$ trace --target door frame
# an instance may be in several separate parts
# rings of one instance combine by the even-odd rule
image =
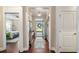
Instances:
[[[79,11],[65,10],[67,11],[60,11],[56,16],[56,52],[60,52],[61,43],[61,39],[62,39],[60,31],[61,31],[61,24],[60,26],[61,22],[60,20],[62,12],[76,12],[76,14],[79,13]],[[76,41],[76,48],[77,46],[76,50],[77,48],[76,52],[79,52],[79,41],[78,43],[79,39],[79,33],[78,28],[79,30],[79,22],[77,17],[76,22],[76,30],[77,34],[76,39],[77,43]]]
[[[48,23],[48,38],[49,46],[49,50],[52,50],[51,39],[51,16],[49,16],[48,19],[49,20]]]

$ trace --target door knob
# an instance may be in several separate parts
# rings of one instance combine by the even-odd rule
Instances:
[[[77,33],[74,33],[75,36]]]

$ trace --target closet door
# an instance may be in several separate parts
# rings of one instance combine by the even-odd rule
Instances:
[[[76,52],[76,39],[77,41],[76,36],[77,36],[76,33],[76,12],[62,12],[61,15],[61,19],[60,17],[61,23],[61,38],[60,42],[61,40],[60,52]]]

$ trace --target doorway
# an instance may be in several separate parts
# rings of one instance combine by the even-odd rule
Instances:
[[[31,23],[30,26],[31,29],[30,30],[32,31],[30,36],[31,40],[31,48],[32,52],[49,52],[49,44],[48,41],[49,43],[48,35],[49,31],[48,30],[49,26],[48,28],[49,21],[48,23],[49,17],[48,19],[49,15],[49,8],[47,7],[30,7],[30,11],[32,19],[30,23]],[[32,26],[31,27],[31,25],[32,25]]]

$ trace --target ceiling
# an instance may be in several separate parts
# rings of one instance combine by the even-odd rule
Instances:
[[[31,14],[33,18],[46,18],[48,16],[49,12],[49,7],[30,7]]]

